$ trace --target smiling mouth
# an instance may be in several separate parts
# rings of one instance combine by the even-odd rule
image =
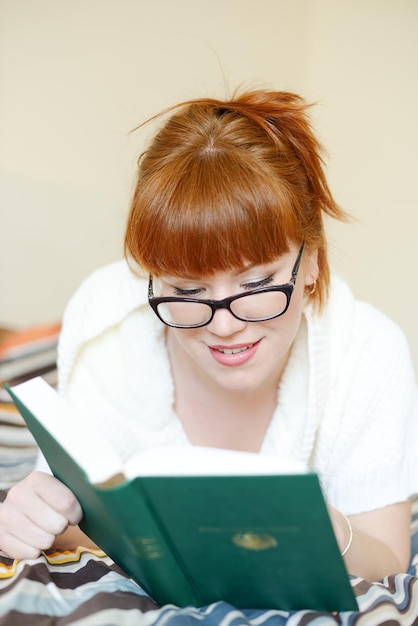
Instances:
[[[235,354],[246,351],[247,350],[253,347],[254,344],[248,344],[248,345],[240,347],[228,349],[229,348],[216,348],[216,352],[217,351],[221,353],[229,355],[230,354]]]

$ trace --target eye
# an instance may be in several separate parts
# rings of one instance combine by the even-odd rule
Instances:
[[[195,297],[199,296],[202,292],[203,291],[201,288],[185,289],[174,287],[174,295],[176,296]]]
[[[245,290],[252,290],[268,286],[269,285],[274,282],[273,281],[274,275],[271,275],[267,277],[257,281],[254,281],[246,283],[243,286]]]

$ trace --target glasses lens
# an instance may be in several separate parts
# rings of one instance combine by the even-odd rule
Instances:
[[[187,302],[183,302],[163,302],[158,305],[158,314],[164,322],[177,326],[196,326],[208,322],[211,316],[211,307],[202,303]]]
[[[267,292],[251,294],[242,297],[235,300],[231,303],[231,310],[239,317],[248,321],[255,321],[268,318],[273,318],[281,314],[285,311],[288,301],[286,293],[279,291],[267,291]]]

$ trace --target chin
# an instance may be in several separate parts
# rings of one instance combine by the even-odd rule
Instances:
[[[231,376],[226,373],[222,376],[218,377],[212,379],[215,384],[224,390],[233,393],[241,393],[239,394],[252,393],[261,390],[268,381],[265,379],[261,379],[252,375],[244,375],[237,372],[236,374]]]

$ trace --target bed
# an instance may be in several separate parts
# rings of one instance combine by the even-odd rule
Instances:
[[[73,624],[77,626],[121,626],[134,624],[140,626],[325,626],[338,625],[393,626],[400,624],[407,626],[418,624],[418,500],[414,500],[413,517],[411,528],[412,557],[408,573],[391,576],[374,584],[353,576],[351,581],[359,604],[359,612],[323,613],[308,611],[285,612],[274,610],[239,610],[223,602],[199,608],[179,608],[173,605],[158,606],[103,553],[79,547],[71,551],[61,552],[48,552],[33,560],[12,560],[0,552],[0,626],[19,626],[26,624],[37,626]],[[2,501],[7,491],[1,490],[0,495]]]

